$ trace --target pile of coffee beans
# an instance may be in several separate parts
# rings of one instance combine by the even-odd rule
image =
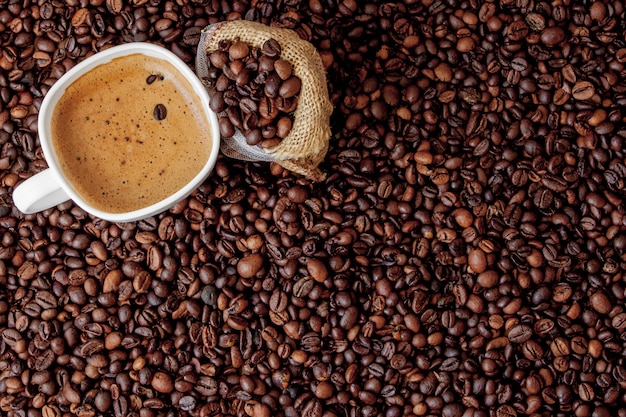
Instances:
[[[360,1],[352,0],[0,0],[0,415],[11,417],[207,417],[211,416],[358,417],[440,416],[449,417],[626,417],[626,128],[626,11],[623,1],[451,0]],[[12,204],[11,194],[16,184],[47,167],[37,139],[37,115],[43,97],[64,72],[94,52],[125,42],[147,41],[165,46],[193,66],[201,29],[210,23],[242,18],[291,29],[317,47],[327,70],[328,86],[335,109],[323,183],[312,183],[273,164],[247,163],[221,157],[211,177],[186,199],[165,213],[134,223],[112,223],[93,218],[69,202],[34,215],[23,215]]]
[[[290,133],[293,122],[293,113],[297,107],[301,84],[300,78],[293,73],[293,66],[289,61],[280,58],[282,50],[280,43],[271,37],[262,46],[260,50],[240,40],[219,42],[218,49],[209,54],[208,80],[203,80],[211,90],[210,106],[213,111],[226,114],[218,117],[221,136],[225,138],[231,138],[237,129],[242,132],[248,145],[275,146]]]

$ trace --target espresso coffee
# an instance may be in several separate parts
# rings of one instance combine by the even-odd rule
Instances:
[[[68,87],[54,109],[51,121],[52,140],[60,168],[77,193],[90,205],[100,210],[112,213],[131,212],[158,202],[177,192],[196,176],[207,162],[211,149],[210,123],[202,109],[202,103],[189,82],[169,62],[142,54],[134,54],[121,57],[99,66],[79,78]]]

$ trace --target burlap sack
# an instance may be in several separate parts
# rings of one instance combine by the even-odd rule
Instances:
[[[272,38],[279,42],[282,50],[281,57],[292,64],[294,73],[301,79],[302,85],[291,131],[278,145],[265,149],[247,144],[243,135],[239,131],[231,138],[222,138],[222,151],[225,155],[243,160],[275,162],[287,169],[300,174],[314,181],[319,181],[325,178],[325,174],[320,171],[318,166],[323,160],[327,152],[331,134],[330,127],[330,116],[333,110],[327,88],[325,73],[320,56],[314,46],[301,38],[292,30],[267,26],[257,22],[238,20],[217,23],[206,27],[203,31],[200,39],[196,61],[196,72],[201,79],[208,78],[208,54],[218,49],[218,43],[222,40],[233,40],[238,39],[260,49],[267,40]]]

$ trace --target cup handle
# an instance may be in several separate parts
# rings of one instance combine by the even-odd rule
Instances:
[[[13,193],[13,200],[16,207],[24,214],[31,214],[39,212],[55,206],[71,199],[68,195],[61,187],[57,177],[51,169],[46,169],[29,178],[16,187]]]

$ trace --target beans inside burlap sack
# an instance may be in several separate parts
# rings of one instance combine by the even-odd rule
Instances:
[[[257,22],[238,20],[217,23],[206,27],[202,33],[198,48],[196,63],[196,72],[201,79],[206,79],[210,65],[208,55],[218,49],[219,42],[223,40],[239,40],[261,50],[264,43],[272,37],[282,46],[281,58],[291,62],[294,74],[300,78],[302,85],[297,107],[293,115],[293,124],[290,133],[276,145],[265,149],[259,146],[251,146],[247,144],[244,135],[239,131],[231,138],[222,138],[222,152],[227,156],[248,161],[258,161],[275,162],[287,169],[300,174],[314,181],[322,181],[326,176],[318,167],[325,157],[328,149],[331,134],[330,127],[330,118],[333,108],[329,99],[324,68],[320,57],[314,46],[301,38],[292,30],[267,26]]]

